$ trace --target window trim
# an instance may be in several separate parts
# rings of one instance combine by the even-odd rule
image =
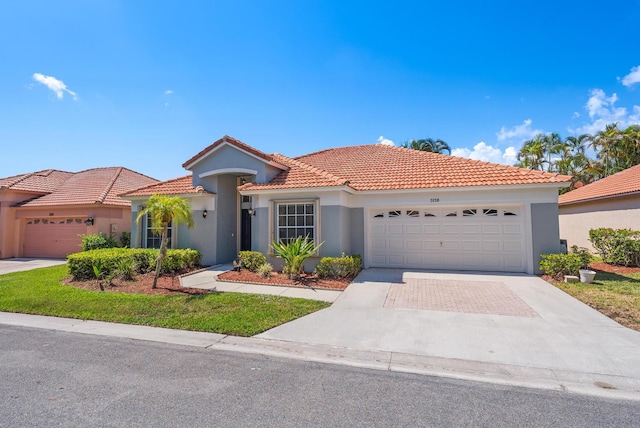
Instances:
[[[148,247],[148,234],[150,230],[149,221],[149,214],[147,213],[143,218],[141,230],[141,244],[140,248],[153,249],[158,249],[160,248]],[[173,225],[173,221],[168,225],[171,233],[169,244],[167,247],[168,249],[172,249],[176,248],[175,244],[177,240],[177,229]]]
[[[304,204],[313,204],[314,208],[314,227],[313,225],[314,234],[313,241],[315,247],[321,242],[321,216],[319,198],[302,198],[300,199],[283,199],[271,200],[271,208],[270,231],[271,241],[269,245],[271,252],[271,245],[273,241],[279,241],[279,233],[278,216],[279,218],[278,209],[279,205]]]

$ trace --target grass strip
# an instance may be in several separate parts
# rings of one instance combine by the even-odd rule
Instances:
[[[554,285],[586,304],[608,316],[620,324],[640,332],[640,273],[625,274],[598,272],[594,282],[590,284],[582,283],[573,283],[555,282]]]
[[[189,296],[175,295],[141,295],[84,290],[65,285],[60,282],[68,274],[66,265],[57,266],[0,275],[0,311],[63,317],[87,320],[94,320],[186,330],[209,332],[249,337],[329,306],[326,302],[276,296],[238,293],[215,293]]]

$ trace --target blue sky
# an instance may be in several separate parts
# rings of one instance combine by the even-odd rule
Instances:
[[[616,120],[623,126],[640,122],[640,58],[639,43],[640,1],[618,1],[607,6],[595,1],[533,2],[496,1],[478,2],[364,1],[137,1],[58,1],[4,2],[0,9],[0,117],[1,177],[50,168],[74,171],[103,166],[124,166],[162,180],[187,174],[180,164],[226,133],[263,151],[295,156],[331,147],[393,141],[397,145],[409,139],[429,137],[445,140],[458,155],[509,164],[522,142],[540,132],[557,132],[564,136],[596,130]]]

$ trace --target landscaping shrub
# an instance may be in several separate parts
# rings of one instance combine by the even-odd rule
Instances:
[[[264,278],[269,278],[273,269],[273,266],[269,263],[265,262],[257,268],[257,273],[261,275]]]
[[[82,251],[89,251],[98,249],[119,247],[118,242],[111,236],[107,236],[101,232],[102,233],[97,234],[79,235],[82,239],[81,244]]]
[[[302,271],[304,261],[315,253],[323,243],[321,243],[317,246],[314,245],[314,242],[307,237],[298,236],[297,238],[286,243],[282,241],[277,242],[273,240],[272,247],[277,258],[282,258],[284,262],[283,273],[289,276],[299,277],[299,276]]]
[[[571,246],[571,253],[575,254],[579,256],[581,261],[581,269],[588,269],[589,265],[593,260],[593,256],[587,248],[583,247],[579,247],[576,245]]]
[[[627,266],[636,265],[640,266],[640,231],[636,231],[629,229],[598,228],[600,229],[593,229],[589,231],[589,239],[595,249],[605,262],[610,264]]]
[[[343,253],[341,257],[323,257],[317,265],[315,269],[316,273],[320,278],[331,277],[338,277],[342,278],[349,277],[354,277],[359,273],[362,268],[362,261],[360,255],[356,255],[348,256]]]
[[[132,270],[136,273],[145,273],[153,270],[159,251],[152,249],[108,248],[76,253],[72,254],[67,257],[69,273],[77,280],[86,280],[95,278],[94,267],[99,265],[103,278],[112,278],[117,275],[130,276]],[[176,250],[168,250],[167,255],[162,265],[162,273],[173,272],[186,268],[198,266],[202,255],[196,250],[188,249],[178,249]]]
[[[130,232],[126,231],[123,231],[120,237],[120,243],[122,247],[126,248],[130,247],[131,236]]]
[[[241,267],[245,268],[252,272],[257,272],[260,266],[264,265],[267,261],[266,257],[262,253],[255,251],[240,251],[238,257],[238,259],[241,264]]]
[[[547,254],[541,254],[540,268],[546,275],[550,275],[555,279],[560,279],[566,275],[572,275],[576,276],[578,275],[583,263],[583,258],[578,254],[571,252],[569,253]]]

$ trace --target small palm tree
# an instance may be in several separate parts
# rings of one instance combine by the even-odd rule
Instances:
[[[195,224],[192,216],[190,203],[182,197],[176,196],[160,195],[154,194],[149,199],[145,208],[140,211],[136,219],[136,224],[148,214],[149,219],[152,231],[157,234],[161,234],[161,244],[159,254],[156,263],[156,269],[152,288],[156,288],[157,284],[157,280],[160,274],[162,262],[166,256],[168,227],[172,221],[176,228],[178,224],[185,223],[190,229]]]

